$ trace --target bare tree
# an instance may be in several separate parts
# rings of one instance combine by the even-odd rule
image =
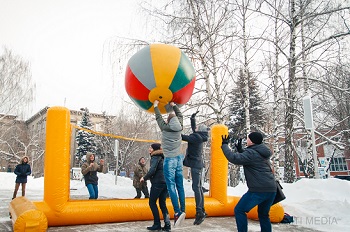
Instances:
[[[349,35],[348,26],[345,21],[337,27],[333,27],[331,18],[340,15],[344,15],[349,6],[338,5],[334,6],[328,1],[319,1],[317,4],[310,1],[303,1],[297,2],[294,0],[289,0],[284,8],[284,11],[280,10],[278,16],[264,12],[263,4],[260,9],[262,13],[276,19],[276,17],[287,25],[289,37],[288,44],[276,44],[279,50],[285,57],[288,62],[288,72],[285,107],[286,111],[285,118],[285,174],[284,178],[286,182],[293,182],[295,178],[293,172],[294,162],[293,137],[296,127],[296,123],[303,124],[295,120],[303,117],[295,117],[299,114],[297,101],[300,97],[297,87],[298,81],[303,78],[298,79],[298,72],[303,70],[301,65],[304,57],[306,61],[305,53],[311,57],[318,57],[319,62],[324,58],[329,56],[332,52],[332,48],[336,45],[338,40],[345,36]],[[313,29],[307,32],[307,36],[301,36],[301,26],[303,26],[303,34],[306,33],[306,25],[315,25],[315,22],[321,22],[321,25],[314,26]],[[266,7],[274,11],[279,9],[276,9],[275,1],[265,0]],[[315,68],[315,59],[308,64]],[[302,47],[297,46],[302,40]],[[327,52],[324,52],[325,48]],[[322,56],[319,55],[321,52]]]
[[[153,141],[159,139],[160,134],[155,123],[154,115],[147,113],[141,109],[131,110],[125,110],[125,107],[124,110],[121,110],[117,117],[112,121],[114,134],[115,134],[129,139],[119,139],[119,157],[118,174],[121,170],[125,170],[129,174],[133,169],[139,158],[143,156],[143,157],[148,158],[148,148]],[[137,141],[141,139],[144,140],[149,140],[149,142],[145,141]]]
[[[186,107],[198,109],[200,106],[201,115],[206,115],[203,118],[211,119],[216,122],[222,123],[225,119],[228,104],[227,95],[232,85],[232,77],[234,72],[232,68],[232,63],[234,63],[233,53],[237,48],[234,44],[234,36],[236,33],[233,23],[228,23],[233,15],[232,6],[227,0],[205,1],[184,0],[182,1],[170,1],[161,7],[145,6],[146,12],[157,19],[158,28],[167,28],[166,31],[156,33],[163,35],[161,42],[176,45],[188,55],[194,64],[196,72],[196,83],[194,92]]]
[[[23,118],[30,108],[31,103],[32,104],[34,97],[35,86],[32,81],[29,63],[23,60],[20,56],[13,54],[13,52],[6,48],[4,48],[4,53],[0,57],[0,112],[6,115],[8,114],[17,115],[21,118]]]

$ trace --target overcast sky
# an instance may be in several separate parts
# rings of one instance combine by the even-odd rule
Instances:
[[[91,112],[99,113],[103,111],[114,113],[119,103],[118,98],[125,92],[123,83],[124,75],[113,77],[107,58],[103,58],[103,47],[113,38],[117,36],[131,37],[137,33],[136,6],[135,0],[0,0],[0,44],[1,54],[4,46],[8,47],[16,54],[21,56],[31,64],[32,76],[36,84],[36,102],[33,109],[33,114],[46,106],[64,106],[76,110],[82,107],[88,107]]]

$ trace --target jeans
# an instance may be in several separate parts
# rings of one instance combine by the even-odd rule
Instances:
[[[88,198],[91,199],[97,199],[98,197],[98,186],[94,184],[87,184],[86,186],[89,192],[90,197]]]
[[[202,185],[202,168],[191,168],[192,184],[192,189],[194,192],[195,199],[196,205],[196,213],[204,213],[205,209],[204,208],[204,199]]]
[[[238,232],[247,232],[248,230],[247,213],[254,207],[258,204],[258,215],[260,224],[261,232],[271,232],[272,228],[270,220],[269,215],[270,208],[273,202],[276,192],[253,192],[247,191],[242,197],[239,201],[234,210],[235,214]]]
[[[168,191],[167,190],[166,184],[152,184],[150,193],[149,204],[151,210],[154,218],[154,225],[161,225],[160,220],[159,211],[156,203],[158,198],[159,200],[159,206],[162,212],[164,220],[165,223],[170,221],[170,219],[168,211],[166,205],[166,199]]]
[[[171,200],[174,210],[175,214],[181,212],[185,212],[185,194],[183,182],[183,160],[184,156],[183,155],[179,155],[175,157],[165,157],[164,159],[163,170],[166,183]],[[180,208],[179,205],[179,200],[180,202]]]

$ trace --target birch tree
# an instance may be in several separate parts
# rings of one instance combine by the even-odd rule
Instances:
[[[317,57],[321,60],[320,53],[324,55],[329,55],[329,53],[319,52],[322,50],[330,51],[336,44],[338,40],[350,34],[346,21],[338,27],[331,27],[331,22],[330,18],[340,15],[344,15],[349,8],[349,5],[338,5],[334,6],[328,1],[320,1],[314,4],[310,1],[304,2],[296,2],[296,0],[288,0],[288,7],[285,6],[286,12],[281,11],[278,19],[285,23],[288,29],[289,39],[288,44],[280,46],[276,45],[285,58],[288,62],[288,82],[286,92],[286,96],[285,107],[286,111],[285,116],[285,173],[284,180],[289,183],[294,181],[295,177],[293,173],[294,162],[293,147],[293,135],[297,124],[302,123],[294,120],[303,117],[295,117],[298,113],[298,100],[300,96],[297,90],[298,83],[300,76],[298,78],[298,73],[301,68],[302,59],[304,54],[313,54],[312,58]],[[319,21],[324,25],[317,25],[317,30],[309,31],[307,41],[305,36],[301,50],[298,45],[301,40],[300,34],[302,25],[311,25]],[[274,1],[263,1],[268,8],[275,10],[275,6]],[[264,12],[263,6],[260,11],[272,18],[271,14]],[[309,62],[310,66],[315,61]],[[324,20],[325,16],[328,20]]]

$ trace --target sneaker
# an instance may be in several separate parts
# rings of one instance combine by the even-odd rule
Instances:
[[[158,231],[162,229],[160,224],[155,224],[149,227],[147,227],[147,230],[156,231]]]
[[[199,225],[204,221],[205,217],[206,217],[204,213],[200,212],[197,212],[196,215],[195,220],[193,224],[195,225]]]
[[[163,228],[162,226],[162,230],[168,232],[172,231],[171,230],[171,225],[169,221],[167,224],[166,222]]]
[[[174,216],[174,227],[180,226],[184,220],[186,215],[186,213],[182,212],[178,213],[177,212]]]

